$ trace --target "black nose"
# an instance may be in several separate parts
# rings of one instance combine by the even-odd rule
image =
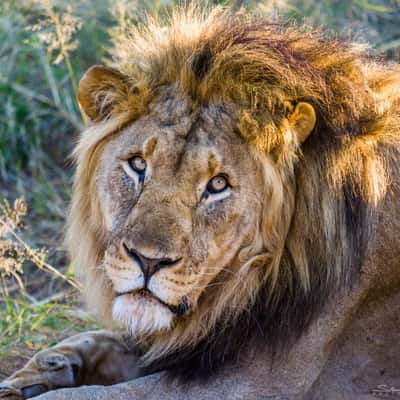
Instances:
[[[123,246],[128,255],[138,263],[144,275],[145,279],[145,286],[147,286],[148,281],[154,273],[163,268],[170,267],[177,264],[181,259],[181,258],[174,260],[167,258],[160,258],[155,259],[146,257],[136,250],[125,245],[124,242]]]

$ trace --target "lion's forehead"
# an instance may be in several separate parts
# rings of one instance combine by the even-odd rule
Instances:
[[[116,157],[125,152],[141,153],[146,143],[150,140],[156,139],[155,153],[157,156],[156,163],[163,165],[165,170],[168,166],[176,173],[181,166],[190,167],[197,169],[206,168],[208,159],[211,154],[215,155],[222,163],[228,163],[233,160],[238,161],[243,155],[243,149],[246,145],[236,129],[234,120],[223,105],[210,105],[199,107],[194,110],[194,106],[188,98],[168,92],[159,98],[150,105],[148,114],[143,116],[128,126],[119,134],[114,137],[107,149],[107,158]]]

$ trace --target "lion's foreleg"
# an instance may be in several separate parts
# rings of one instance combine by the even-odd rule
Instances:
[[[22,399],[29,398],[56,388],[73,387],[84,385],[108,385],[123,382],[137,377],[142,374],[139,361],[122,334],[114,333],[107,331],[98,331],[79,334],[63,341],[51,348],[38,353],[27,363],[25,367],[15,373],[0,385],[0,399]]]

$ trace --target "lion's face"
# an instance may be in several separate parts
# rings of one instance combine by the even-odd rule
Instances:
[[[125,128],[105,144],[97,169],[97,184],[98,196],[107,231],[107,245],[104,258],[105,274],[111,282],[115,297],[113,303],[113,318],[129,326],[134,334],[152,333],[172,327],[176,321],[194,313],[207,286],[218,285],[214,280],[224,269],[227,274],[236,262],[244,263],[251,254],[247,247],[252,246],[251,252],[260,251],[253,246],[260,227],[264,199],[262,170],[251,154],[249,147],[235,130],[232,121],[223,109],[211,106],[196,112],[195,118],[190,114],[191,102],[168,91],[151,105],[151,112]]]

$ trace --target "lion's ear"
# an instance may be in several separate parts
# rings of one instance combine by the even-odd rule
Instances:
[[[304,142],[308,137],[311,133],[315,126],[316,122],[316,114],[313,106],[308,103],[304,102],[299,102],[296,106],[294,110],[288,119],[291,130],[296,137],[300,144]]]
[[[78,99],[84,112],[94,121],[99,121],[105,118],[112,113],[113,105],[115,104],[117,97],[129,92],[129,88],[127,80],[125,76],[116,70],[111,68],[99,65],[93,66],[84,74],[79,83],[78,94]]]

